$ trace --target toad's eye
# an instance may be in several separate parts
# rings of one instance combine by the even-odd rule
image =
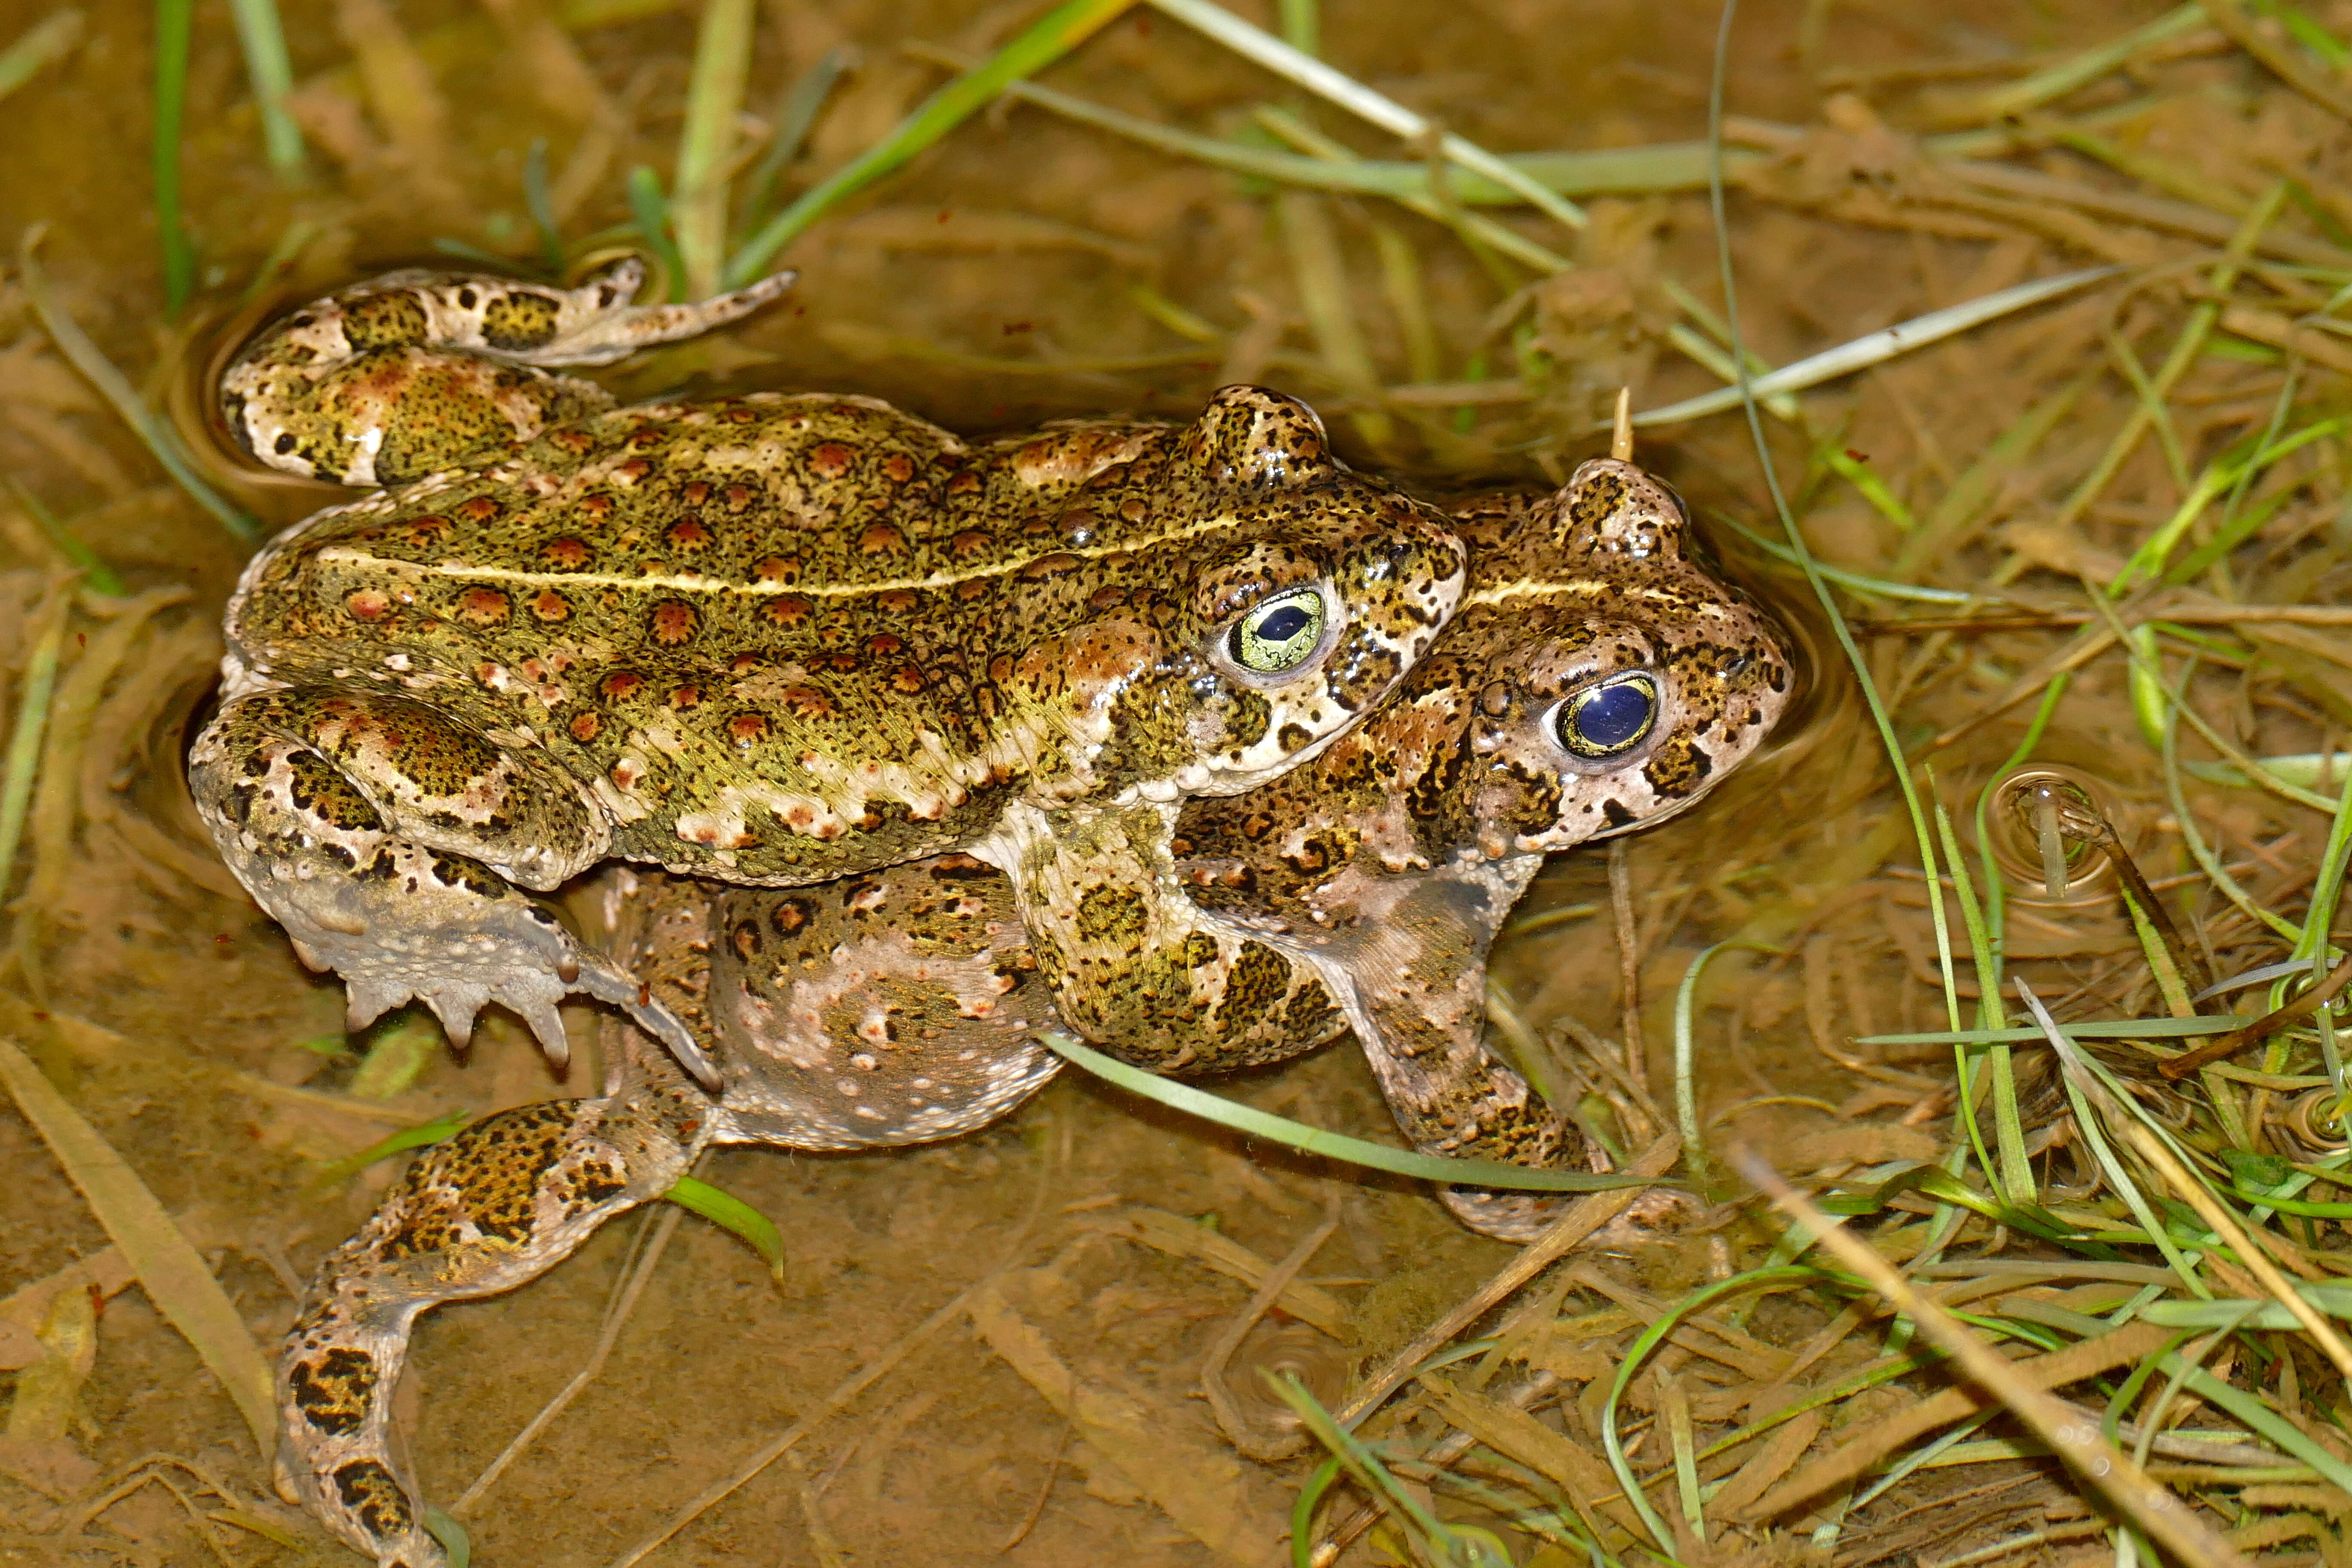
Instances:
[[[1320,644],[1326,622],[1325,599],[1320,590],[1310,587],[1286,592],[1267,599],[1249,611],[1228,635],[1228,652],[1236,665],[1257,674],[1280,674],[1297,668]]]
[[[1560,742],[1573,755],[1595,759],[1612,757],[1632,749],[1652,731],[1658,711],[1658,694],[1654,680],[1648,674],[1636,672],[1616,678],[1580,691],[1561,705],[1557,721]]]

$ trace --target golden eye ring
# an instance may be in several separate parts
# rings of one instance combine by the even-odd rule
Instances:
[[[1309,585],[1272,595],[1249,610],[1234,626],[1227,637],[1227,654],[1236,666],[1255,675],[1283,675],[1299,668],[1321,646],[1328,615],[1323,590]]]
[[[1569,697],[1558,708],[1555,727],[1559,742],[1572,755],[1588,760],[1606,760],[1628,753],[1648,738],[1655,727],[1660,705],[1657,681],[1648,672],[1635,671],[1601,680]]]

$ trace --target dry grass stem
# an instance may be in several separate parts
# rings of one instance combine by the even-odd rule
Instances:
[[[1923,1336],[1948,1352],[1962,1369],[2045,1442],[2073,1470],[2108,1499],[2149,1537],[2191,1568],[2249,1568],[2244,1558],[2180,1500],[2103,1437],[2095,1420],[2032,1382],[1948,1312],[1918,1294],[1876,1252],[1823,1215],[1786,1184],[1769,1164],[1744,1150],[1733,1157],[1738,1169],[1794,1222],[1812,1231],[1821,1245],[1912,1320]]]

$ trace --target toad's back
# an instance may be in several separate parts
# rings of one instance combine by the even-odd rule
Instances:
[[[807,876],[850,834],[869,863],[966,837],[1019,779],[1071,775],[1099,788],[1070,685],[1089,679],[1088,661],[1129,675],[1150,650],[1105,646],[1123,626],[1136,642],[1185,616],[1181,590],[1202,552],[1232,549],[1237,517],[1208,496],[1220,465],[1183,426],[1093,422],[980,447],[875,401],[835,395],[758,395],[620,409],[552,430],[517,452],[321,514],[257,561],[232,611],[228,632],[246,668],[276,683],[371,684],[409,694],[495,738],[529,739],[596,794],[618,821],[615,852],[668,862],[714,862],[752,878]],[[1148,723],[1121,727],[1129,766],[1154,764]],[[1302,515],[1339,500],[1326,491],[1298,497]]]

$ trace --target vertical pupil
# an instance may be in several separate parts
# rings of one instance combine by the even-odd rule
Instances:
[[[1649,692],[1637,683],[1628,682],[1603,689],[1578,708],[1575,716],[1576,727],[1587,742],[1601,749],[1623,745],[1638,736],[1649,721],[1653,704]]]
[[[1256,634],[1261,640],[1273,643],[1286,642],[1297,636],[1308,624],[1311,618],[1307,611],[1297,605],[1287,605],[1273,610],[1259,624]]]

